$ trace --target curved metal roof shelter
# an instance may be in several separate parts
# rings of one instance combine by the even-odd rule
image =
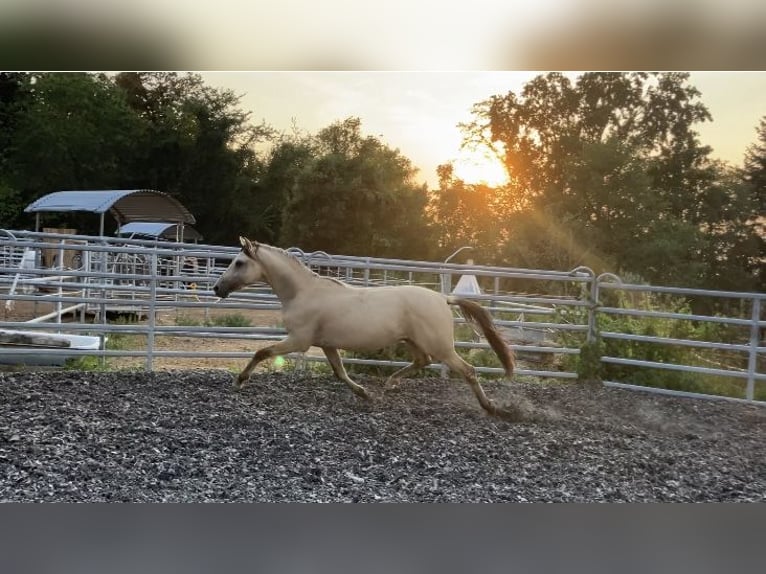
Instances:
[[[103,215],[107,210],[112,214],[120,226],[133,221],[156,222],[171,222],[183,225],[196,223],[195,217],[176,199],[160,191],[145,189],[136,189],[132,190],[111,190],[59,191],[48,194],[36,200],[25,208],[25,212],[38,214],[38,225],[40,212],[58,212],[83,211],[101,214],[101,235],[103,235]]]
[[[154,238],[161,238],[174,241],[180,241],[191,240],[198,241],[204,238],[197,230],[190,226],[184,226],[182,227],[175,223],[159,222],[131,222],[122,226],[117,230],[117,234],[121,236],[131,236],[135,235]]]

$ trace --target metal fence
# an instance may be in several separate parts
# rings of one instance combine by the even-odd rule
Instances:
[[[658,377],[649,380],[647,373],[660,370],[673,380],[663,392],[698,394],[691,377],[715,377],[726,382],[719,394],[766,402],[763,343],[765,294],[698,290],[627,284],[610,274],[598,276],[584,266],[568,272],[334,255],[290,249],[293,254],[316,272],[360,286],[417,284],[446,293],[455,290],[486,305],[519,359],[518,375],[570,379],[582,374],[582,348],[600,348],[600,367],[609,385],[654,389]],[[8,364],[93,356],[105,361],[110,357],[141,357],[144,368],[153,369],[157,358],[203,357],[225,361],[251,358],[250,350],[217,350],[207,342],[212,339],[252,342],[254,346],[281,339],[285,333],[278,323],[237,326],[214,320],[214,315],[280,310],[280,302],[266,285],[255,285],[220,302],[210,289],[239,249],[221,246],[0,230],[0,300],[3,304],[0,331],[0,362]],[[503,374],[501,367],[483,364],[482,352],[490,348],[459,315],[455,315],[457,346],[485,374]],[[389,367],[405,366],[407,361],[346,355],[345,363]],[[173,349],[173,338],[197,338],[201,342],[192,349]],[[700,314],[688,305],[725,309],[725,313]],[[127,335],[133,335],[131,348],[121,348],[112,342]],[[293,359],[322,362],[324,357],[309,353]],[[21,317],[19,307],[32,308],[33,318]],[[197,315],[196,321],[184,321],[185,313]],[[52,266],[41,267],[44,253]],[[170,314],[176,321],[157,320]],[[679,371],[686,379],[677,381]]]

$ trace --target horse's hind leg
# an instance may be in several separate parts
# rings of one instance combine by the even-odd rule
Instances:
[[[497,415],[497,407],[485,394],[477,379],[474,367],[463,360],[453,349],[451,354],[441,360],[450,368],[463,376],[469,384],[482,407],[490,414]]]
[[[354,382],[348,375],[343,364],[339,353],[336,348],[326,347],[322,347],[322,348],[337,378],[345,382],[355,394],[368,400],[372,399],[364,387]]]
[[[409,340],[404,341],[414,356],[414,359],[412,363],[395,372],[386,380],[385,385],[386,390],[394,390],[405,376],[418,371],[429,364],[431,360],[429,355]]]

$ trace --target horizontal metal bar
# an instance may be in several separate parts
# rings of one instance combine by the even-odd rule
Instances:
[[[723,343],[699,341],[687,339],[681,339],[666,337],[660,337],[613,332],[601,331],[600,336],[604,339],[625,340],[639,342],[646,342],[662,344],[670,344],[684,346],[716,349],[749,352],[751,347],[746,344],[737,344]]]
[[[527,376],[543,378],[554,378],[577,379],[577,373],[565,371],[554,371],[517,368],[514,371],[514,378],[517,376]],[[476,372],[499,375],[504,375],[504,370],[500,368],[475,366]]]
[[[683,288],[633,284],[606,282],[599,282],[599,289],[605,289],[629,291],[636,291],[685,295],[691,295],[746,299],[766,299],[766,293],[711,290],[695,288]]]
[[[608,387],[613,388],[650,393],[679,397],[695,399],[701,399],[727,401],[757,405],[766,407],[766,401],[751,400],[744,398],[740,398],[721,395],[714,395],[669,389],[630,384],[612,381],[604,381],[603,384]]]
[[[141,358],[146,356],[146,350],[98,350],[76,349],[40,349],[22,348],[9,350],[0,346],[0,356],[38,356],[41,352],[53,356],[84,356]],[[524,376],[548,377],[573,379],[578,377],[576,373],[561,371],[552,371],[525,369],[516,369],[514,374]],[[395,368],[409,365],[409,361],[386,361],[371,359],[346,358],[342,362],[349,364],[361,364]],[[251,359],[254,352],[243,351],[217,351],[204,354],[206,359]],[[200,354],[191,351],[155,350],[152,356],[166,358],[198,358]],[[312,361],[327,361],[324,357],[312,355],[288,354],[288,358]],[[499,368],[476,366],[476,371],[480,373],[504,375],[504,369]],[[430,368],[440,368],[440,364],[432,364]]]
[[[161,255],[174,256],[180,253],[191,256],[213,258],[233,258],[241,248],[202,244],[178,243],[167,241],[144,240],[116,237],[98,237],[74,235],[47,234],[42,232],[14,231],[17,239],[0,238],[0,246],[27,247],[42,249],[60,248],[87,251],[109,251],[130,253],[149,248]],[[316,266],[323,266],[347,268],[363,268],[383,270],[393,270],[402,269],[406,271],[461,274],[482,274],[487,275],[511,273],[520,273],[537,275],[547,279],[559,277],[569,281],[589,281],[594,275],[579,270],[562,271],[491,266],[483,266],[387,258],[372,258],[342,255],[329,255],[321,257],[315,254],[294,254],[297,258]],[[65,241],[86,241],[85,245],[70,243],[61,244]],[[33,238],[33,241],[19,241],[23,238]]]
[[[715,375],[746,379],[748,378],[748,372],[694,366],[682,365],[671,363],[665,363],[635,359],[628,359],[616,357],[604,356],[600,360],[605,363],[633,366],[646,367],[669,370]],[[755,378],[759,380],[766,380],[766,374],[755,373]]]
[[[210,328],[201,328],[197,330],[187,329],[180,327],[174,327],[167,330],[153,330],[156,337],[178,337],[212,339],[261,340],[278,340],[286,336],[286,331],[278,329],[243,329],[239,331],[234,330],[238,328],[218,328],[223,330],[215,332]],[[80,324],[59,323],[49,324],[44,327],[31,323],[9,325],[0,323],[0,329],[12,329],[28,331],[54,331],[59,334],[85,333],[95,335],[114,335],[147,336],[152,330],[147,327],[136,327],[106,324],[92,324],[88,325]],[[199,352],[202,356],[205,352]]]
[[[550,296],[546,297],[540,296],[531,296],[507,294],[500,295],[490,294],[472,294],[470,295],[458,295],[461,298],[477,301],[487,301],[497,303],[519,303],[546,304],[564,307],[586,307],[590,306],[590,302],[579,299],[556,296]],[[510,309],[503,309],[507,312],[519,312],[518,310]]]
[[[645,317],[676,319],[738,325],[752,325],[753,321],[749,319],[729,318],[723,317],[702,315],[655,311],[617,308],[613,307],[599,307],[597,311],[600,314]],[[759,325],[766,326],[766,321],[759,321]]]
[[[194,325],[187,326],[157,325],[154,329],[155,335],[159,337],[178,337],[220,339],[255,340],[277,340],[287,335],[287,331],[283,328],[277,327],[237,327]],[[146,336],[152,329],[147,325],[82,324],[70,323],[58,323],[0,322],[0,328],[6,329],[33,330],[45,331],[54,329],[62,333],[82,331],[100,333]],[[520,352],[527,352],[576,355],[581,351],[575,348],[517,344],[512,344],[507,347]],[[456,340],[455,347],[462,348],[491,350],[491,346],[486,343]]]
[[[581,349],[573,348],[546,346],[515,344],[506,345],[515,351],[526,352],[561,354],[579,354]],[[455,347],[460,348],[467,348],[491,350],[491,346],[486,343],[479,343],[467,341],[455,341]]]
[[[526,369],[516,369],[513,375],[530,376],[552,378],[559,378],[576,379],[578,374],[565,371],[550,371]],[[393,361],[383,362],[369,359],[347,358],[341,358],[345,364],[354,364],[378,366],[403,367],[411,363],[404,361]],[[501,368],[485,367],[477,366],[475,368],[477,372],[489,374],[504,375],[505,371]],[[326,362],[325,357],[311,355],[307,355],[304,360]],[[436,369],[441,369],[441,364],[437,363],[433,363],[425,368]]]
[[[493,322],[496,327],[505,328],[518,329],[521,333],[525,330],[532,331],[550,330],[553,331],[559,330],[564,331],[577,331],[586,332],[589,326],[580,324],[556,323],[528,321],[522,321],[502,320],[494,319]],[[455,317],[455,325],[469,325],[473,323],[466,320],[461,317]]]

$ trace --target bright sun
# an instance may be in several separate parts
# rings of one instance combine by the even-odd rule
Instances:
[[[499,160],[487,154],[481,152],[468,150],[462,150],[461,155],[453,164],[455,177],[461,179],[465,182],[471,184],[483,183],[492,187],[497,187],[508,183],[508,177],[504,167]]]

